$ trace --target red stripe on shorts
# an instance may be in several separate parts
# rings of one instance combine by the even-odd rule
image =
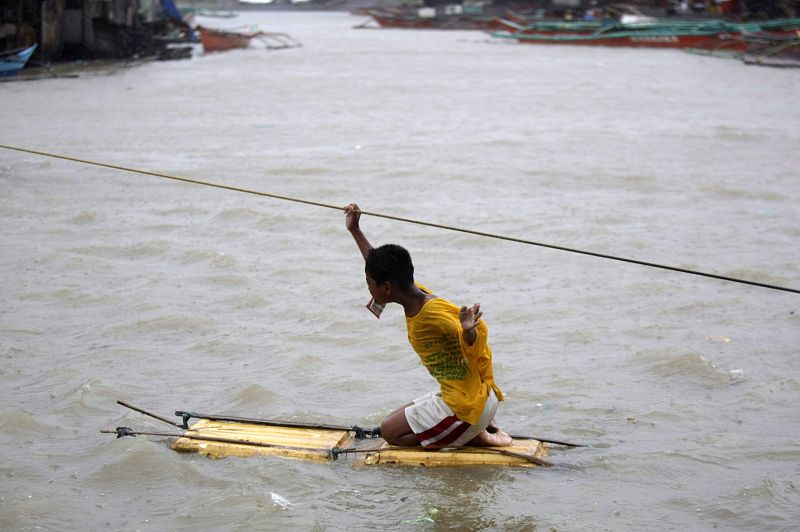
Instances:
[[[472,426],[467,423],[462,421],[459,426],[455,427],[451,432],[443,436],[437,441],[432,445],[427,446],[429,447],[445,447],[447,446],[459,438],[465,432]]]
[[[436,425],[424,432],[417,434],[417,438],[424,447],[443,447],[459,438],[471,425],[460,420],[455,416],[448,416]]]
[[[459,421],[457,417],[454,415],[445,418],[436,425],[425,431],[417,434],[417,438],[422,441],[432,438],[440,434],[446,430],[454,423]]]

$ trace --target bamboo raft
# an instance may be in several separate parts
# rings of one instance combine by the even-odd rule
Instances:
[[[176,411],[175,415],[182,418],[182,422],[176,422],[121,401],[116,403],[181,429],[180,433],[139,431],[125,427],[100,432],[116,434],[117,437],[147,435],[172,438],[171,448],[180,452],[195,452],[211,458],[236,457],[275,456],[319,462],[330,462],[342,457],[353,457],[356,464],[436,467],[441,466],[486,466],[531,467],[553,465],[544,459],[547,455],[546,443],[571,447],[582,447],[582,445],[525,436],[512,436],[514,445],[507,447],[466,447],[433,451],[418,447],[401,447],[390,445],[380,437],[380,428],[366,429],[356,426],[345,426],[245,418]],[[190,425],[191,418],[198,420]]]
[[[220,421],[200,419],[187,430],[184,436],[175,440],[170,447],[181,452],[196,452],[211,458],[269,456],[277,456],[321,462],[328,462],[343,456],[354,455],[358,463],[369,465],[424,466],[430,467],[480,465],[533,467],[543,465],[547,450],[541,441],[530,439],[515,439],[512,447],[492,448],[468,447],[451,450],[428,451],[420,447],[405,448],[388,445],[382,438],[358,439],[346,430],[286,427],[252,424],[233,421]]]

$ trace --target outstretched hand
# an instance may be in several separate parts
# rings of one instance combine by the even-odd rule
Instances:
[[[346,216],[346,227],[348,231],[353,231],[359,228],[359,223],[361,212],[357,204],[353,203],[347,205],[344,209]]]
[[[356,203],[350,203],[343,209],[346,216],[346,227],[347,229],[353,237],[365,261],[366,261],[370,251],[373,249],[367,238],[362,232],[359,225],[360,217],[362,212]]]
[[[475,328],[479,325],[482,312],[480,309],[480,304],[476,303],[472,307],[462,306],[459,315],[465,339],[470,346],[474,342],[477,334]]]

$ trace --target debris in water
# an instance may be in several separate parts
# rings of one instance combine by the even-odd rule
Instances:
[[[421,516],[415,519],[401,521],[401,524],[406,525],[419,523],[426,522],[431,523],[435,523],[435,521],[431,518],[427,516]]]
[[[295,505],[292,503],[282,496],[274,492],[270,492],[271,498],[274,504],[284,509],[290,509]]]
[[[426,514],[421,515],[415,519],[404,520],[400,522],[403,525],[407,525],[421,523],[435,523],[433,516],[437,515],[439,511],[437,507],[431,507]]]
[[[728,371],[730,382],[734,384],[745,380],[744,373],[743,369],[733,369]]]
[[[713,343],[730,343],[731,341],[730,337],[724,336],[708,336],[707,335],[706,340]]]

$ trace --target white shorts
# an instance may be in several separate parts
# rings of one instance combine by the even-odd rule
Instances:
[[[449,447],[460,447],[466,444],[487,428],[494,418],[499,402],[493,390],[490,390],[483,412],[477,424],[471,425],[457,418],[451,409],[443,400],[440,392],[431,392],[417,399],[405,409],[405,415],[410,427],[423,447],[434,449]]]

